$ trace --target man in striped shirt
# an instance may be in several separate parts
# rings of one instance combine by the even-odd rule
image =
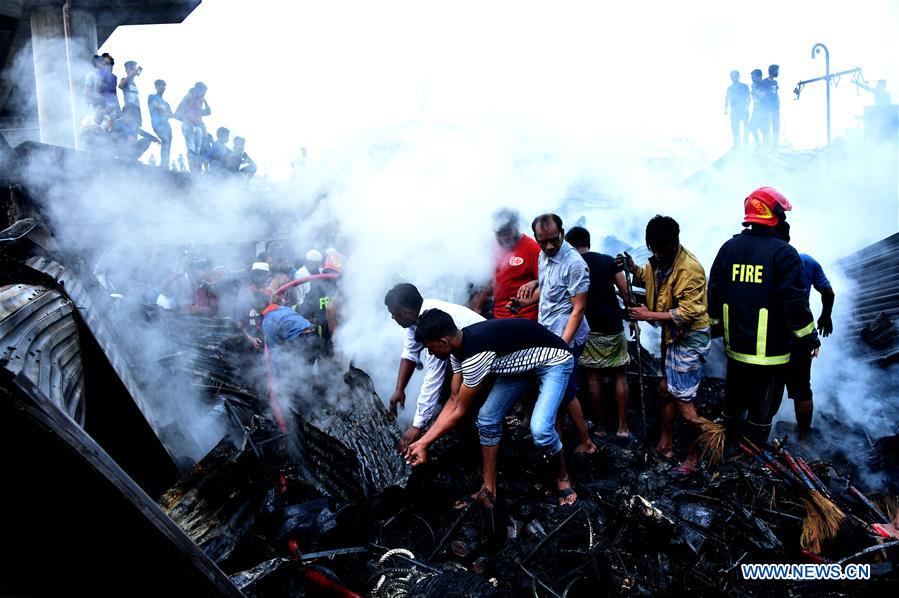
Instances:
[[[483,456],[483,485],[480,491],[458,506],[475,499],[492,508],[496,495],[496,467],[503,420],[523,394],[537,380],[541,388],[529,423],[534,443],[552,461],[560,505],[572,505],[577,499],[565,467],[561,440],[555,427],[556,416],[562,401],[573,365],[571,350],[561,338],[535,322],[521,319],[493,319],[458,329],[450,315],[438,309],[431,309],[422,313],[418,320],[415,338],[426,346],[432,355],[442,358],[449,358],[453,373],[451,397],[428,432],[406,450],[406,457],[410,464],[417,465],[427,461],[427,447],[455,426],[467,411],[488,374],[496,375],[495,383],[478,414],[477,421]]]

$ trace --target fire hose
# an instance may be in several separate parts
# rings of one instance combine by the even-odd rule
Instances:
[[[325,274],[317,274],[301,277],[293,280],[283,285],[271,293],[273,296],[281,294],[294,287],[314,280],[331,280],[339,278],[341,275],[334,273],[329,273]]]

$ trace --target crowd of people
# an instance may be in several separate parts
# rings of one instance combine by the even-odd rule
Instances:
[[[143,70],[134,60],[124,63],[125,75],[120,79],[113,73],[114,59],[109,53],[92,56],[90,71],[84,80],[83,95],[88,111],[81,124],[80,144],[86,150],[103,153],[125,160],[139,160],[154,142],[160,146],[159,168],[185,171],[183,156],[176,162],[171,161],[172,120],[180,121],[187,153],[187,168],[192,173],[205,173],[222,177],[230,176],[248,179],[255,175],[257,167],[246,151],[246,139],[235,136],[229,148],[230,130],[219,127],[215,140],[207,131],[203,119],[213,113],[206,98],[207,86],[198,81],[185,95],[174,111],[164,97],[167,83],[160,78],[154,82],[155,93],[148,96],[147,105],[153,135],[142,128],[141,97],[137,82]],[[119,102],[119,90],[123,96]]]
[[[245,340],[244,349],[251,351],[262,351],[265,347],[277,358],[282,354],[304,354],[308,361],[330,352],[333,332],[337,324],[337,285],[342,271],[344,258],[335,248],[328,248],[324,254],[312,248],[302,258],[293,258],[280,240],[267,243],[264,251],[257,254],[247,270],[232,273],[224,265],[216,265],[206,256],[197,254],[195,249],[157,248],[150,258],[148,268],[139,281],[144,302],[179,314],[229,318],[233,323],[236,333]],[[109,291],[118,293],[123,292],[107,275],[102,259],[94,272]],[[315,351],[305,349],[314,345]]]
[[[730,116],[734,148],[747,145],[750,135],[756,145],[774,148],[779,145],[780,129],[780,106],[779,87],[777,79],[779,75],[779,65],[773,64],[768,67],[768,76],[764,79],[762,69],[754,69],[751,73],[751,88],[740,81],[740,73],[736,69],[730,73],[731,83],[726,92],[724,114]]]
[[[412,422],[397,446],[413,466],[427,462],[429,446],[472,414],[482,448],[483,484],[477,492],[458,501],[457,508],[477,501],[490,508],[497,498],[497,458],[505,418],[519,403],[528,406],[527,420],[533,442],[551,466],[559,505],[573,505],[578,499],[565,465],[560,423],[567,414],[577,432],[576,454],[597,451],[578,396],[585,398],[597,424],[591,433],[599,437],[614,433],[621,443],[634,440],[628,423],[630,392],[625,370],[630,360],[625,323],[633,329],[638,321],[661,327],[660,436],[655,448],[663,459],[674,460],[673,429],[677,413],[696,434],[702,417],[694,406],[713,337],[723,337],[727,363],[726,403],[723,427],[732,442],[743,436],[766,442],[785,390],[795,405],[799,437],[806,437],[812,422],[811,364],[820,347],[819,337],[832,333],[833,290],[820,265],[807,254],[799,254],[789,243],[788,200],[773,188],[761,187],[744,199],[744,230],[722,246],[707,276],[700,260],[681,243],[678,223],[668,216],[655,216],[646,225],[646,244],[653,256],[641,267],[625,254],[614,257],[591,251],[591,233],[581,226],[566,231],[558,214],[542,214],[531,221],[531,236],[522,234],[518,213],[503,208],[493,216],[497,247],[494,278],[463,306],[423,297],[414,285],[402,282],[387,293],[384,302],[393,320],[407,330],[390,411],[405,405],[405,391],[414,370],[421,366],[425,371]],[[822,295],[823,310],[816,325],[808,303],[812,286]],[[602,389],[605,377],[613,380],[615,415],[608,413]],[[689,476],[699,464],[692,450],[677,470]],[[645,289],[645,304],[630,292],[632,287]],[[578,381],[582,374],[587,383],[582,393]]]
[[[807,437],[812,421],[811,365],[823,337],[833,332],[831,316],[835,295],[819,263],[790,246],[789,201],[775,189],[762,186],[744,200],[743,231],[724,243],[708,271],[681,241],[679,225],[672,217],[657,215],[646,224],[645,241],[652,257],[641,267],[625,253],[615,257],[591,250],[591,233],[579,225],[566,231],[558,214],[542,214],[532,220],[530,235],[522,233],[521,216],[512,209],[499,209],[492,218],[495,235],[494,276],[462,305],[423,296],[411,282],[397,284],[383,297],[387,312],[406,332],[389,411],[396,416],[406,404],[406,389],[416,369],[425,370],[411,422],[396,446],[413,466],[426,462],[430,445],[467,419],[476,426],[483,457],[483,486],[457,503],[461,507],[476,501],[492,507],[497,495],[497,460],[506,415],[519,406],[536,448],[550,463],[559,505],[573,505],[578,499],[564,460],[562,422],[567,416],[577,434],[572,453],[595,454],[598,438],[609,435],[610,441],[628,443],[635,441],[628,419],[631,393],[626,371],[630,361],[627,327],[636,336],[641,321],[660,328],[661,379],[657,391],[661,401],[659,438],[653,440],[657,453],[687,476],[700,465],[693,449],[676,465],[673,428],[680,413],[684,436],[697,436],[705,418],[694,405],[713,338],[722,336],[727,366],[723,429],[732,441],[744,436],[766,442],[785,391],[794,402],[799,439]],[[230,317],[247,351],[264,353],[273,392],[287,384],[296,372],[330,354],[334,331],[340,324],[340,279],[345,258],[334,248],[292,256],[281,241],[272,241],[257,255],[245,278],[230,281],[224,267],[180,254],[153,256],[149,270],[157,274],[147,290],[147,301],[179,313]],[[823,308],[816,325],[809,306],[811,288],[820,292]],[[604,381],[610,379],[614,397],[604,397]],[[645,300],[632,291],[634,287],[645,290]]]

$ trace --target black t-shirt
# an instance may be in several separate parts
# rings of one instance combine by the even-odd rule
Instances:
[[[616,273],[623,270],[617,267],[614,258],[608,255],[595,252],[588,252],[582,255],[589,268],[590,284],[585,315],[591,332],[607,335],[623,332],[622,313],[617,297],[614,278]]]
[[[450,361],[453,371],[462,373],[464,386],[476,387],[487,374],[514,375],[526,374],[542,366],[558,365],[571,358],[571,351],[561,338],[536,322],[529,320],[515,318],[487,320],[464,328],[461,348],[451,356]]]

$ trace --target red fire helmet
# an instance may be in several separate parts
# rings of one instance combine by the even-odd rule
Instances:
[[[322,269],[324,271],[328,271],[335,272],[339,274],[342,273],[345,257],[341,254],[335,251],[326,256]]]
[[[773,227],[777,225],[780,219],[779,213],[786,217],[783,213],[792,209],[790,202],[778,191],[771,187],[761,187],[751,192],[744,202],[744,224],[754,223]]]

